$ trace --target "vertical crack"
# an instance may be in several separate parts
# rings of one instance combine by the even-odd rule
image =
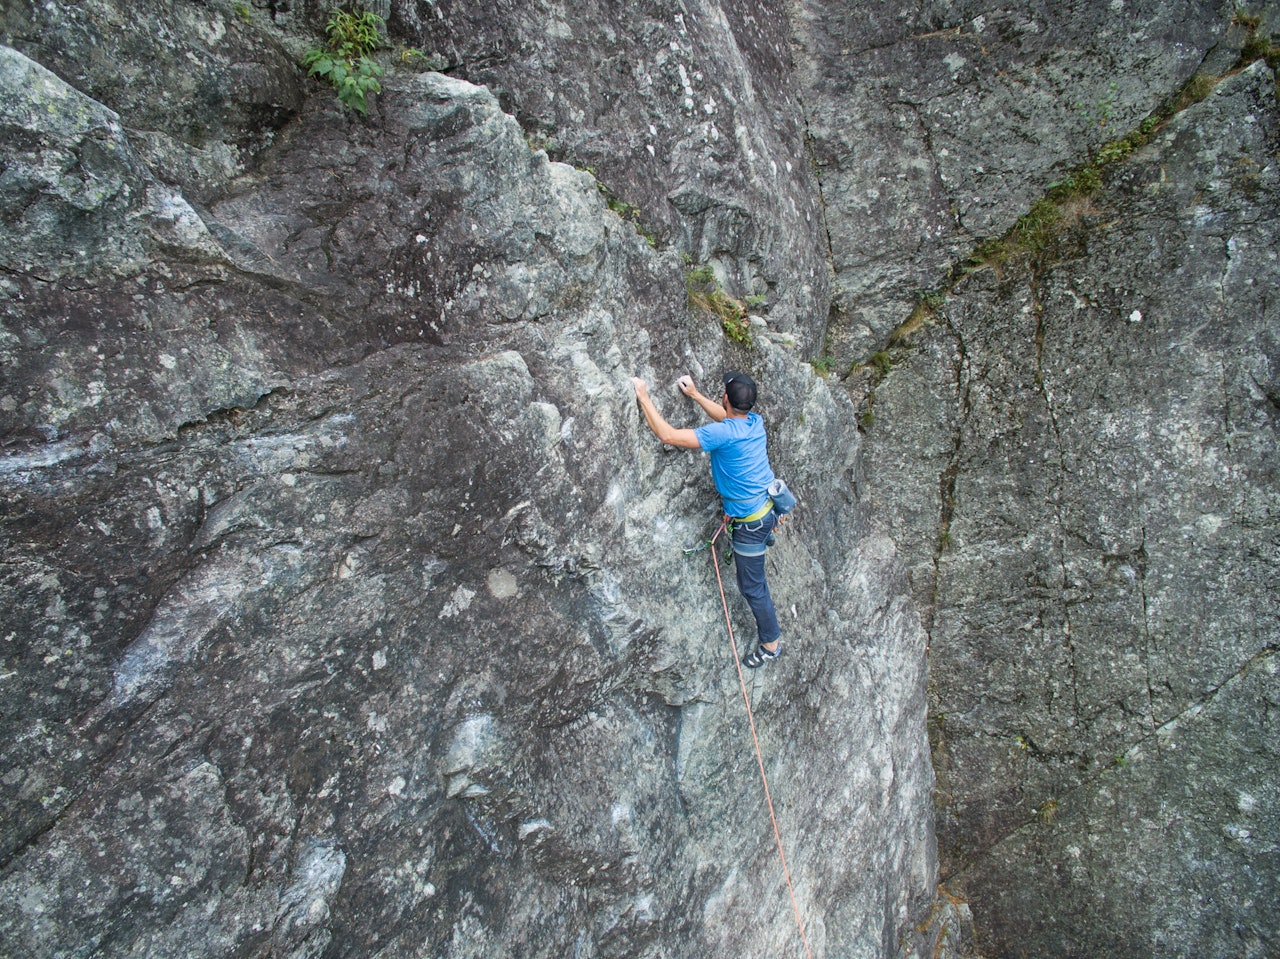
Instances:
[[[1066,525],[1063,514],[1062,501],[1067,472],[1061,433],[1051,394],[1045,382],[1044,368],[1045,314],[1043,299],[1044,284],[1040,265],[1035,265],[1032,271],[1030,285],[1033,311],[1036,319],[1035,341],[1036,357],[1035,384],[1043,400],[1052,432],[1057,453],[1058,474],[1052,498],[1056,523],[1058,559],[1061,573],[1060,599],[1063,625],[1063,637],[1067,655],[1071,682],[1073,716],[1080,717],[1079,686],[1068,592],[1070,579],[1066,561]]]
[[[834,276],[835,269],[832,237],[828,219],[823,180],[813,143],[815,139],[810,128],[808,110],[803,99],[797,96],[804,125],[804,142],[814,179],[817,195],[817,200],[825,241],[828,265]]]
[[[950,529],[954,518],[956,486],[959,472],[964,433],[971,411],[970,387],[971,381],[969,356],[962,334],[948,317],[944,323],[956,342],[956,360],[955,365],[957,418],[950,457],[946,466],[939,476],[940,507],[939,511],[938,534],[933,550],[931,603],[924,613],[926,634],[931,638],[934,620],[939,600],[941,555],[951,544]]]
[[[946,466],[939,475],[940,498],[938,535],[932,554],[930,600],[919,613],[926,638],[926,655],[930,676],[927,686],[927,714],[926,729],[936,781],[935,806],[941,819],[948,819],[954,826],[955,815],[952,809],[956,800],[950,788],[947,735],[947,711],[937,685],[933,655],[936,615],[940,601],[940,565],[942,554],[950,546],[950,527],[954,517],[956,485],[959,473],[965,432],[971,412],[971,375],[969,354],[962,334],[949,317],[943,314],[946,328],[954,339],[956,352],[955,366],[957,415],[950,456]],[[944,852],[941,868],[946,869],[945,859],[951,854]]]

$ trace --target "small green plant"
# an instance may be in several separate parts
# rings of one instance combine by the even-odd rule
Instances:
[[[1113,80],[1109,85],[1107,93],[1099,99],[1094,107],[1090,108],[1082,102],[1077,102],[1074,106],[1075,111],[1087,124],[1105,127],[1113,117],[1118,96],[1118,84]]]
[[[720,313],[722,329],[728,338],[748,348],[752,347],[754,343],[750,328],[744,316],[734,306],[737,302],[728,297],[721,294],[727,302]]]
[[[617,197],[609,187],[597,179],[597,186],[599,191],[604,198],[608,208],[625,220],[638,221],[640,214],[640,210],[636,205],[628,203]]]
[[[835,362],[834,358],[828,355],[824,355],[810,361],[810,365],[817,374],[824,378],[830,374]]]
[[[637,222],[640,217],[640,209],[635,205],[611,197],[606,200],[606,205],[621,218],[633,222]]]
[[[692,290],[699,285],[716,283],[714,273],[711,267],[707,265],[703,265],[689,270],[686,275],[686,282],[688,287]]]
[[[1040,252],[1050,245],[1057,235],[1062,216],[1061,208],[1049,198],[1041,198],[1034,203],[1031,208],[1015,225],[1013,231],[1014,250],[1018,252]]]
[[[946,303],[946,292],[939,290],[927,291],[919,290],[917,294],[917,304],[908,317],[890,335],[888,343],[892,346],[909,345],[912,336],[932,320]]]
[[[871,354],[865,359],[853,363],[848,372],[847,376],[854,377],[871,370],[873,380],[877,381],[885,376],[891,371],[894,360],[888,349],[884,349]],[[874,394],[869,395],[874,399]]]
[[[381,32],[384,25],[382,18],[370,12],[354,13],[339,9],[334,11],[327,24],[328,46],[324,49],[314,48],[307,51],[302,60],[309,73],[329,83],[335,88],[339,101],[346,107],[366,115],[368,94],[381,92],[381,86],[378,80],[384,71],[370,58],[381,42]]]
[[[746,316],[746,307],[743,302],[726,294],[720,287],[710,266],[704,265],[687,271],[686,278],[688,301],[691,307],[711,314],[719,319],[724,333],[731,340],[749,348],[755,345]]]
[[[232,8],[234,13],[242,20],[246,22],[250,21],[252,12],[250,7],[245,3],[237,0],[233,4]]]
[[[760,294],[752,294],[744,297],[744,302],[749,308],[754,309],[764,305],[767,301],[767,296]]]
[[[988,238],[980,242],[962,265],[961,273],[967,273],[982,266],[1000,267],[1014,256],[1030,256],[1038,261],[1057,240],[1069,224],[1064,215],[1065,198],[1060,194],[1043,196],[1001,237]],[[1062,180],[1056,186],[1061,190],[1067,189]]]
[[[1055,799],[1049,799],[1044,802],[1037,808],[1036,813],[1037,818],[1045,825],[1052,825],[1056,817],[1058,810],[1058,801]]]
[[[1213,89],[1219,78],[1207,73],[1195,73],[1184,85],[1175,96],[1173,100],[1165,110],[1169,117],[1205,99]]]
[[[1246,39],[1242,47],[1236,69],[1240,69],[1260,59],[1266,60],[1273,71],[1280,69],[1280,43],[1276,43],[1268,34],[1262,31],[1263,20],[1261,16],[1248,14],[1241,11],[1234,17],[1232,22],[1246,28]]]
[[[597,187],[605,201],[607,207],[625,221],[631,223],[638,234],[645,239],[651,247],[656,249],[658,245],[657,236],[643,225],[642,216],[640,208],[634,204],[625,201],[618,197],[609,187],[597,179]],[[587,167],[581,168],[595,177],[594,169]]]
[[[399,51],[398,61],[401,65],[413,69],[418,68],[425,64],[428,58],[426,54],[418,48],[412,48],[402,47]]]
[[[1142,143],[1141,138],[1137,136],[1129,136],[1106,142],[1100,147],[1094,160],[1098,166],[1104,166],[1124,160]]]
[[[1075,197],[1091,195],[1101,188],[1102,182],[1101,173],[1097,166],[1090,164],[1074,171],[1063,179],[1050,184],[1046,192],[1047,197],[1055,202],[1062,203]]]

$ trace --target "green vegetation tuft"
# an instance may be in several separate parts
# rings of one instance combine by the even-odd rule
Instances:
[[[1213,89],[1220,78],[1204,73],[1196,73],[1184,85],[1165,108],[1161,112],[1165,119],[1205,99]]]
[[[687,271],[686,278],[689,305],[693,308],[710,314],[719,320],[724,334],[731,340],[749,348],[755,345],[746,316],[746,305],[741,301],[726,294],[720,287],[710,266],[704,265]]]
[[[947,293],[946,289],[937,289],[930,291],[917,291],[917,303],[912,312],[889,336],[889,346],[909,345],[912,336],[932,320],[940,311],[945,304]]]
[[[831,373],[835,363],[835,359],[829,355],[824,355],[810,360],[810,365],[814,372],[821,377],[825,378]]]
[[[1078,101],[1074,106],[1075,110],[1088,125],[1095,125],[1101,127],[1106,127],[1113,117],[1118,96],[1118,84],[1113,80],[1109,85],[1107,93],[1091,108]]]
[[[356,13],[339,9],[332,12],[326,28],[328,43],[325,48],[312,48],[303,55],[302,64],[309,73],[327,82],[335,88],[339,100],[344,106],[366,115],[368,94],[381,92],[379,78],[384,72],[371,58],[371,54],[380,46],[384,22],[381,17],[369,12]]]
[[[646,240],[650,246],[656,249],[658,244],[656,235],[644,226],[640,208],[619,198],[611,189],[597,178],[597,187],[605,201],[607,207],[625,221],[631,224],[638,234]],[[594,177],[596,176],[594,169],[588,167],[583,169]]]
[[[398,50],[397,60],[401,66],[413,70],[417,70],[424,69],[429,59],[423,51],[417,48],[401,47]]]
[[[1030,210],[1019,219],[1013,228],[1012,235],[1015,252],[1037,252],[1045,250],[1057,236],[1059,225],[1063,218],[1060,205],[1047,197],[1042,197],[1033,204]]]
[[[1280,42],[1275,41],[1269,34],[1263,31],[1263,18],[1259,15],[1251,15],[1242,11],[1237,13],[1233,22],[1245,28],[1247,33],[1236,68],[1241,69],[1258,60],[1265,60],[1272,71],[1280,71]]]
[[[716,283],[712,268],[708,265],[703,265],[689,270],[686,275],[686,281],[687,285],[691,290],[696,286]]]

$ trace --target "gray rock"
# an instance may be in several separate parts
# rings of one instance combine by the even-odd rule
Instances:
[[[4,650],[0,933],[14,955],[223,955],[681,956],[797,950],[799,936],[768,818],[733,660],[750,640],[749,614],[729,590],[738,651],[730,650],[709,553],[682,554],[720,522],[707,468],[697,455],[664,451],[641,422],[628,375],[645,374],[673,422],[698,423],[697,411],[670,386],[686,370],[705,383],[731,363],[759,375],[777,465],[804,500],[773,554],[771,573],[789,637],[788,653],[747,686],[804,928],[819,951],[898,956],[909,934],[923,956],[942,933],[927,929],[937,878],[924,709],[924,634],[903,590],[892,547],[853,494],[859,445],[851,403],[792,353],[797,336],[761,320],[752,351],[729,345],[716,319],[689,310],[681,258],[658,251],[608,207],[594,179],[533,149],[491,92],[453,77],[392,75],[369,123],[354,122],[320,91],[247,174],[196,206],[218,255],[202,261],[145,248],[145,273],[98,278],[93,259],[49,284],[17,276],[7,286],[4,487]],[[775,237],[782,302],[813,298],[810,234]]]
[[[1263,756],[1271,734],[1256,725],[1257,696],[1227,691],[1254,687],[1273,671],[1276,629],[1274,605],[1275,404],[1267,392],[1275,365],[1274,304],[1277,172],[1269,157],[1279,128],[1273,73],[1258,64],[1221,82],[1211,97],[1170,121],[1153,143],[1116,171],[1073,236],[1036,272],[974,273],[947,304],[943,319],[876,389],[868,456],[871,496],[903,541],[915,594],[931,611],[932,738],[943,804],[938,830],[945,871],[972,898],[980,941],[994,952],[1028,956],[1094,954],[1263,955],[1275,927],[1273,887],[1264,847],[1222,846],[1227,816],[1202,810],[1203,798],[1222,795],[1224,768],[1237,769],[1233,787],[1252,797],[1275,795],[1278,777]],[[1134,889],[1150,891],[1135,910]],[[1122,772],[1130,756],[1142,771]]]
[[[392,0],[389,19],[392,30],[404,30],[408,45],[445,58],[451,72],[492,89],[505,109],[517,118],[531,143],[555,158],[592,171],[619,209],[664,248],[669,245],[695,264],[710,264],[729,295],[764,297],[771,328],[794,335],[808,356],[821,350],[828,297],[827,241],[813,184],[803,116],[796,108],[786,5],[729,2],[692,10],[682,3],[584,3],[572,9],[550,2],[496,6],[445,2],[426,5]]]
[[[11,48],[0,46],[0,88],[6,92],[0,107],[0,128],[5,131],[0,189],[5,197],[0,212],[6,241],[0,255],[0,269],[48,283],[70,275],[136,274],[156,255],[176,254],[194,259],[215,259],[220,253],[201,220],[180,193],[156,181],[127,140],[118,116],[81,94],[42,67]]]
[[[72,4],[9,0],[0,11],[0,40],[30,56],[82,93],[117,113],[137,140],[157,177],[183,186],[195,197],[241,172],[301,106],[302,71],[269,30],[271,12],[244,4],[175,2],[171,0],[146,0],[123,7],[108,0],[93,0]]]
[[[1001,235],[1043,191],[1107,140],[1131,128],[1173,94],[1198,67],[1206,51],[1228,30],[1235,7],[1217,0],[1170,3],[1142,0],[1113,4],[1043,4],[1015,8],[989,3],[899,3],[855,6],[814,1],[801,5],[796,28],[801,94],[821,187],[835,273],[833,324],[827,347],[843,368],[883,347],[891,332],[907,318],[921,292],[931,290],[977,240]]]
[[[803,947],[751,748],[750,705],[803,928],[815,955],[919,959],[968,955],[1265,955],[1274,944],[1274,742],[1275,416],[1280,387],[1275,310],[1275,78],[1260,64],[1230,78],[1121,164],[1034,263],[953,273],[977,240],[1003,233],[1054,180],[1165,101],[1194,70],[1225,71],[1265,29],[1224,2],[1080,4],[1009,11],[991,5],[477,4],[383,0],[385,89],[358,118],[295,65],[330,12],[317,2],[19,3],[0,10],[4,252],[0,267],[0,610],[0,937],[14,956],[683,956],[789,954]],[[801,499],[769,559],[788,652],[740,686],[734,662],[751,640],[751,618],[729,588],[730,646],[709,551],[684,554],[718,526],[716,498],[699,455],[662,449],[639,418],[628,376],[642,374],[677,427],[701,422],[672,384],[685,371],[707,386],[730,365],[759,378],[774,463]],[[751,348],[727,339],[718,317],[689,308],[686,271],[707,264],[726,294],[752,299]],[[841,387],[815,373],[887,346],[923,288],[949,290],[924,326]]]

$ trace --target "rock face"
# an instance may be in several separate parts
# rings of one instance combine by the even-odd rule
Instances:
[[[1170,119],[1146,146],[1107,170],[1100,190],[1074,201],[1045,248],[976,270],[950,286],[930,325],[884,355],[886,370],[864,401],[865,465],[874,511],[895,530],[930,637],[931,735],[939,781],[939,841],[944,877],[974,905],[979,941],[994,955],[1261,956],[1275,953],[1280,920],[1275,856],[1280,776],[1276,750],[1277,403],[1277,196],[1280,129],[1274,73],[1261,62],[1219,81],[1207,98]]]
[[[893,549],[856,496],[859,445],[850,400],[814,374],[797,354],[822,336],[827,296],[823,238],[796,122],[777,132],[746,98],[766,94],[783,111],[789,85],[779,12],[768,53],[734,51],[723,12],[697,18],[697,42],[736,61],[732,72],[694,66],[676,17],[639,9],[664,31],[645,61],[668,81],[688,75],[695,108],[661,119],[663,156],[644,150],[627,175],[664,193],[653,244],[614,211],[591,174],[551,160],[491,91],[459,77],[390,69],[367,122],[343,113],[331,93],[283,69],[270,130],[216,100],[217,132],[199,144],[165,97],[185,103],[186,62],[216,75],[221,62],[294,45],[300,20],[276,37],[265,9],[194,4],[132,8],[128,24],[161,46],[150,91],[70,66],[122,9],[47,5],[6,10],[3,299],[4,675],[0,933],[11,956],[681,956],[799,952],[803,946],[775,845],[708,552],[683,555],[719,522],[706,465],[695,454],[664,452],[640,420],[628,375],[644,373],[675,423],[699,420],[669,384],[689,370],[708,387],[728,364],[758,375],[776,464],[805,502],[770,560],[789,652],[746,685],[805,934],[816,955],[930,955],[956,941],[963,908],[939,910],[925,709],[924,636]],[[714,270],[725,291],[765,297],[750,350],[727,341],[718,319],[689,309],[683,253]],[[740,652],[752,629],[730,589]]]
[[[1277,159],[1280,138],[1268,6],[1244,15],[1225,2],[1002,6],[991,3],[374,3],[388,26],[383,90],[360,119],[295,65],[331,13],[320,1],[14,3],[0,9],[0,537],[0,936],[12,956],[564,957],[819,956],[994,956],[1269,956],[1280,939],[1276,659]],[[662,449],[641,421],[628,376],[643,374],[675,426],[700,422],[672,383],[688,371],[708,390],[727,366],[759,379],[774,463],[802,500],[769,559],[788,652],[745,683],[797,904],[779,860],[709,551],[683,553],[716,530],[716,500],[702,455]],[[1124,132],[1146,129],[1028,245],[1028,209]],[[692,268],[723,294],[751,303],[750,346],[689,300]],[[1216,81],[1198,104],[1152,114],[1197,72]],[[751,617],[729,587],[738,654],[752,641]],[[875,354],[842,380],[818,374]]]
[[[829,231],[835,282],[829,351],[845,366],[880,348],[890,333],[977,240],[1001,234],[1054,182],[1108,139],[1136,125],[1191,75],[1226,35],[1232,61],[1240,41],[1231,25],[1234,6],[1221,0],[1124,0],[1118,3],[1019,4],[934,2],[869,4],[803,0],[797,16],[798,67]]]

